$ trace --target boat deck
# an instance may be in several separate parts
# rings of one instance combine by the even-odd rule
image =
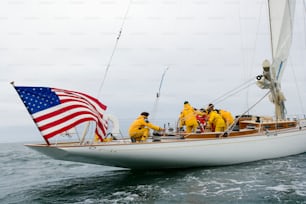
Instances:
[[[161,143],[182,142],[198,140],[214,140],[238,137],[248,137],[273,134],[280,132],[286,132],[295,131],[298,129],[296,121],[282,121],[276,124],[275,122],[265,122],[260,123],[252,121],[242,121],[239,125],[239,130],[233,131],[227,133],[221,132],[209,132],[209,131],[202,133],[180,133],[169,135],[153,136],[146,141],[141,144],[148,143]],[[109,142],[97,142],[87,141],[81,144],[79,141],[65,142],[61,142],[53,143],[49,146],[53,147],[69,147],[92,146],[100,146],[125,145],[136,145],[140,143],[132,143],[128,137],[123,139],[113,140]],[[47,144],[29,144],[25,146],[48,146]]]

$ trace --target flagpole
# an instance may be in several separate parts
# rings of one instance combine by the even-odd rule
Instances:
[[[44,137],[39,129],[39,128],[34,119],[32,115],[27,108],[26,108],[31,117],[34,122],[34,123],[42,136],[49,147],[50,144],[48,140],[49,139],[47,139]],[[15,84],[14,86],[14,81],[10,82],[10,83],[13,87],[17,93],[23,104],[25,105],[22,100],[17,90],[16,89]]]

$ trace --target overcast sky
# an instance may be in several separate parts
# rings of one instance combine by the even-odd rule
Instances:
[[[196,108],[205,107],[223,94],[250,80],[255,81],[255,76],[262,73],[261,64],[265,58],[271,59],[266,0],[220,0],[214,1],[202,0],[136,0],[132,1],[124,0],[1,0],[0,5],[0,82],[1,88],[0,105],[0,142],[27,141],[42,140],[35,126],[12,86],[8,83],[14,80],[16,85],[25,86],[45,86],[80,91],[97,97],[108,106],[107,113],[117,116],[121,124],[122,133],[126,133],[129,124],[143,111],[149,111],[154,119],[154,123],[161,125],[169,122],[174,124],[183,106],[183,102],[187,100]],[[293,43],[289,60],[283,78],[282,88],[287,99],[286,103],[288,114],[305,114],[306,100],[306,49],[305,34],[306,29],[305,4],[302,0],[297,0],[296,17]],[[255,85],[215,105],[219,108],[227,109],[235,115],[242,113],[266,93]],[[273,107],[266,98],[257,108],[251,110],[251,114],[273,115]],[[101,84],[120,29],[123,24],[123,29],[104,84],[99,94],[98,90]],[[162,85],[160,98],[156,102],[156,93],[159,88],[162,74],[167,66],[169,67]],[[123,19],[127,11],[127,18]]]

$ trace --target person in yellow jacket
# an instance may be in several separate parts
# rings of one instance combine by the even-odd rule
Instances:
[[[214,131],[212,128],[212,131],[217,132],[224,132],[226,127],[225,121],[224,120],[220,114],[219,114],[214,110],[208,110],[209,113],[208,118],[208,124],[212,127],[214,127]]]
[[[178,131],[184,131],[184,128],[183,128],[185,125],[184,117],[182,113],[182,111],[179,116],[179,125],[178,123],[179,128]]]
[[[217,110],[217,112],[221,115],[225,122],[226,126],[226,128],[230,127],[234,122],[234,119],[232,115],[229,111],[224,110],[220,109],[222,110]]]
[[[180,115],[180,125],[184,124],[186,127],[186,133],[196,132],[197,126],[198,128],[198,123],[196,117],[196,113],[194,109],[189,103],[190,102],[186,101],[184,103],[184,107]],[[180,128],[182,128],[181,126]]]
[[[129,130],[129,134],[132,142],[146,141],[149,136],[150,132],[150,128],[151,129],[158,131],[163,131],[164,129],[158,126],[154,125],[148,121],[149,112],[142,112],[134,122],[130,125]]]

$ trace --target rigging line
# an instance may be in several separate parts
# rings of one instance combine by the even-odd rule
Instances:
[[[233,129],[236,125],[241,117],[247,113],[252,109],[266,97],[270,92],[270,90],[262,97],[254,104],[244,112],[238,117],[236,118],[234,123],[223,133],[225,133],[230,134],[228,133],[232,132]]]
[[[305,110],[303,105],[303,101],[300,93],[301,93],[299,88],[298,81],[296,77],[296,75],[292,64],[292,60],[288,61],[290,62],[291,69],[293,74],[295,84],[298,97],[300,105],[302,112],[303,113],[305,113]]]
[[[251,64],[253,64],[253,70],[257,68],[257,65],[254,63],[255,59],[255,53],[257,48],[258,42],[257,44],[260,33],[259,31],[260,29],[260,24],[262,21],[262,19],[265,14],[263,14],[263,11],[267,9],[264,9],[265,3],[267,1],[262,1],[261,4],[261,6],[259,10],[260,10],[259,13],[259,19],[257,23],[256,36],[255,35],[254,47],[253,51],[252,56]]]
[[[213,100],[211,101],[214,102],[220,100],[222,98],[223,98],[235,91],[242,86],[244,86],[249,83],[251,83],[249,84],[253,83],[252,78],[253,80],[253,77],[243,83],[239,85],[231,90],[225,93]]]
[[[168,71],[169,67],[167,65],[162,75],[160,83],[158,92],[157,92],[155,101],[153,107],[152,114],[151,112],[152,117],[151,115],[151,120],[154,121],[155,119],[155,115],[157,111],[157,108],[161,91],[162,86],[164,79],[165,76],[167,71]]]
[[[112,62],[112,60],[116,50],[117,50],[119,40],[121,36],[123,28],[125,24],[127,17],[127,16],[129,12],[132,0],[129,0],[128,6],[122,21],[122,23],[120,27],[119,32],[117,36],[115,44],[108,62],[106,67],[103,79],[99,87],[98,94],[98,98],[100,98],[101,91],[104,85],[109,69]]]
[[[260,24],[261,20],[263,14],[262,14],[264,3],[266,1],[262,1],[259,10],[259,20],[257,21],[256,32],[254,44],[254,49],[250,50],[253,52],[251,53],[250,53],[252,58],[251,59],[251,64],[255,65],[253,63],[255,59],[255,53],[257,46],[258,39],[259,33]],[[248,64],[248,58],[247,54],[244,54],[248,52],[244,52],[244,44],[243,35],[242,22],[241,22],[243,18],[240,14],[240,10],[239,13],[239,28],[241,35],[241,42],[240,46],[241,44],[242,57],[242,61],[245,67],[249,67]]]
[[[236,90],[238,89],[236,88],[241,88],[239,87],[243,86],[248,83],[253,83],[249,81],[247,81],[245,82],[240,85],[229,91],[224,94],[223,94],[215,99],[211,101],[214,102],[220,100],[220,99],[225,97],[231,93],[232,92]]]
[[[158,99],[160,96],[160,94],[162,85],[165,75],[169,68],[168,66],[167,66],[162,75],[162,77],[160,83],[159,89],[157,95],[156,95]]]
[[[238,90],[234,92],[227,96],[223,99],[221,101],[221,99],[218,101],[214,103],[216,104],[221,103],[221,102],[234,95],[244,90],[245,89],[249,88],[250,86],[256,83],[257,82],[252,82],[242,87],[239,88],[241,89],[236,89]]]
[[[252,85],[256,83],[254,82],[251,83],[246,85],[242,87],[241,87],[234,92],[233,92],[230,94],[226,96],[223,97],[225,98],[219,99],[220,100],[214,102],[214,104],[218,104],[230,97],[237,94],[238,93],[248,88]]]
[[[306,0],[303,1],[304,10],[305,12],[302,12],[304,16],[304,33],[306,34]],[[304,38],[305,47],[306,49],[306,38]]]
[[[259,36],[260,24],[262,21],[264,8],[266,1],[261,1],[260,7],[259,10],[259,18],[257,22],[256,31],[255,40],[253,46],[254,48],[252,50],[250,62],[251,65],[249,67],[251,71],[251,72],[257,68],[255,61],[255,54],[257,49],[258,41]],[[250,90],[247,90],[246,93],[246,107],[249,107],[249,98]],[[251,75],[250,71],[249,74]]]
[[[259,35],[260,23],[263,21],[261,20],[264,14],[262,14],[264,9],[263,6],[264,8],[265,4],[264,2],[266,1],[262,1],[261,4],[259,11],[259,19],[257,23],[256,36],[255,35],[254,47],[255,47],[253,51],[254,51],[253,56],[252,62],[254,62],[255,56],[255,52],[257,45]]]

